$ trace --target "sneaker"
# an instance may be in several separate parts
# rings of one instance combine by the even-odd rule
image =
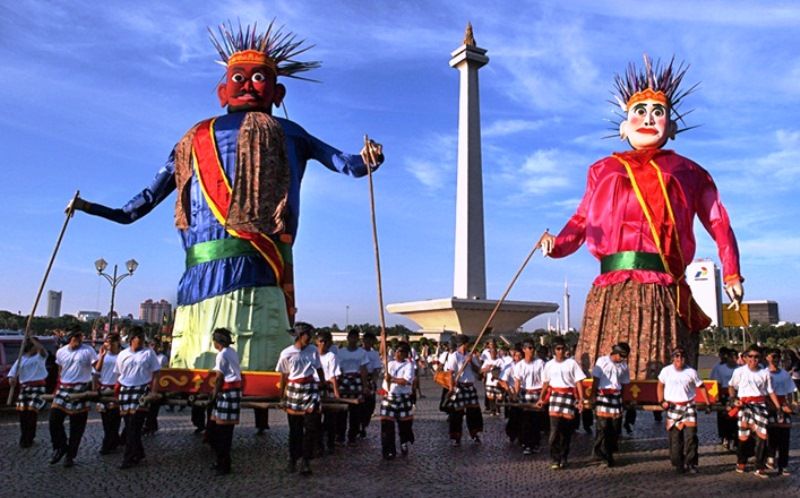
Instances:
[[[403,456],[407,456],[409,451],[407,443],[402,443],[400,446],[401,455]]]
[[[550,469],[553,470],[558,470],[562,467],[561,466],[559,462],[552,462],[550,465]]]
[[[395,453],[386,453],[383,458],[388,461],[388,460],[392,460],[396,457]]]
[[[533,446],[531,449],[531,450],[534,454],[538,454],[540,451],[540,447],[538,446]]]
[[[362,429],[359,433],[358,436],[359,438],[363,439],[367,437],[367,435],[366,431]]]
[[[698,474],[699,470],[698,470],[697,466],[691,465],[688,468],[688,473],[693,474]]]
[[[757,470],[753,472],[754,477],[755,476],[762,479],[766,479],[770,477],[769,476],[764,470],[760,469]]]
[[[777,474],[775,475],[780,476],[789,476],[792,474],[791,473],[788,469],[782,468],[778,468]]]
[[[481,444],[482,442],[479,436],[477,435],[476,435],[472,437],[472,440],[474,444]]]
[[[745,464],[737,464],[735,469],[737,473],[745,473],[746,469],[746,468]]]
[[[311,475],[312,473],[309,462],[307,459],[303,459],[301,463],[300,470],[300,474],[306,476]]]
[[[631,425],[632,424],[626,423],[624,424],[624,428],[627,434],[629,434],[629,435],[633,433],[633,429]]]
[[[775,463],[773,458],[768,458],[765,464],[765,467],[770,470],[775,470]]]
[[[460,439],[452,439],[451,442],[451,446],[456,447],[460,446],[461,444],[461,443]]]
[[[63,465],[66,468],[70,468],[74,466],[75,465],[73,457],[67,455],[65,461]]]
[[[531,447],[525,447],[523,451],[523,455],[527,455],[526,456],[534,454],[533,453],[533,451]]]
[[[568,462],[566,460],[562,460],[559,466],[562,470],[563,469],[568,467]]]

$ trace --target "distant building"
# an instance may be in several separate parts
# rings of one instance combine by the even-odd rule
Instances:
[[[77,314],[78,319],[84,322],[92,322],[102,316],[101,312],[97,311],[92,311],[80,310]]]
[[[56,318],[61,316],[61,309],[62,291],[58,291],[48,290],[47,317]]]
[[[777,325],[780,323],[778,302],[767,300],[761,301],[746,301],[742,303],[739,311],[733,310],[728,310],[727,307],[723,310],[723,321],[725,326],[730,327],[735,327],[748,326],[757,323],[763,325]]]
[[[163,321],[165,316],[170,320],[172,313],[172,307],[170,303],[163,299],[155,303],[152,299],[148,299],[140,304],[139,319],[147,323],[159,324]]]
[[[686,279],[691,289],[693,298],[708,317],[711,318],[711,326],[722,326],[723,322],[722,317],[722,290],[721,273],[719,269],[713,261],[709,259],[697,259],[687,266],[686,273]]]

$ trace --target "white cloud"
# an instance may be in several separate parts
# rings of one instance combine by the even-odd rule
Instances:
[[[437,190],[452,183],[455,179],[457,142],[457,136],[453,134],[438,134],[422,142],[414,155],[406,158],[404,162],[406,170],[410,173],[425,187],[430,190]]]
[[[547,123],[542,120],[507,119],[493,122],[482,130],[482,136],[487,137],[501,137],[525,131],[532,131],[540,129]]]

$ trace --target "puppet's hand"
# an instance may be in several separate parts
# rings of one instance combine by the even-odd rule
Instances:
[[[371,140],[369,140],[369,149],[365,144],[360,153],[365,165],[367,165],[374,170],[383,163],[384,159],[382,145]]]
[[[538,243],[538,246],[541,247],[542,253],[544,256],[548,256],[553,250],[555,245],[555,237],[546,230],[542,235]]]
[[[730,306],[729,304],[728,309],[734,309],[737,311],[739,311],[743,299],[744,293],[743,287],[741,281],[736,281],[725,286],[725,291],[731,301]]]
[[[73,215],[75,210],[86,211],[89,205],[90,204],[79,197],[75,197],[74,199],[69,202],[65,209],[65,214]]]

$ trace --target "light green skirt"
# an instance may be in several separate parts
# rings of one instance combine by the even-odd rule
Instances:
[[[170,366],[174,368],[208,369],[213,368],[217,352],[213,346],[212,337],[213,330],[221,327],[228,328],[232,333],[233,342],[232,346],[238,353],[242,370],[263,371],[274,371],[281,351],[292,343],[292,336],[287,332],[289,326],[284,297],[281,289],[276,287],[256,287],[240,289],[193,304],[177,307],[173,330]]]

